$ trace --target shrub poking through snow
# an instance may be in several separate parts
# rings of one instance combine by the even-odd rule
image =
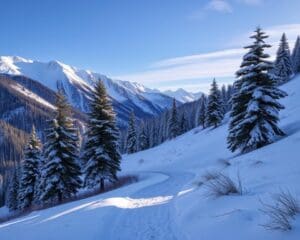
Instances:
[[[294,216],[300,213],[300,206],[298,200],[288,191],[281,191],[281,192],[273,197],[274,203],[275,204],[267,204],[260,200],[261,203],[263,207],[263,208],[259,210],[264,213],[269,219],[270,220],[266,223],[261,225],[266,229],[271,230],[276,230],[287,231],[292,229],[291,221],[296,217]]]
[[[206,180],[206,182],[214,179],[218,177],[219,173],[215,171],[208,171],[204,173],[202,177],[205,182]]]
[[[208,195],[214,197],[219,197],[234,194],[241,195],[243,194],[243,190],[242,185],[239,174],[238,175],[237,183],[231,178],[229,176],[225,175],[222,173],[218,173],[215,178],[212,179],[205,183],[206,186],[208,190]]]

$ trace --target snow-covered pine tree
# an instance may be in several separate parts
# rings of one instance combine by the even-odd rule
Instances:
[[[221,122],[223,118],[223,104],[221,99],[221,95],[219,90],[218,87],[216,80],[214,79],[211,85],[210,93],[208,97],[208,101],[206,111],[206,117],[205,122],[206,126],[213,126],[216,128]]]
[[[223,84],[221,87],[221,92],[220,90],[221,94],[221,98],[223,110],[223,114],[225,114],[227,111],[227,93],[226,86]]]
[[[75,195],[81,186],[81,177],[80,179],[81,171],[78,159],[79,141],[76,128],[74,128],[73,120],[71,117],[71,108],[62,92],[58,91],[56,98],[56,116],[50,123],[50,127],[47,131],[46,141],[44,147],[44,157],[42,169],[40,190],[44,190],[40,194],[40,199],[42,203],[49,202],[60,202],[63,200]]]
[[[205,95],[203,93],[200,99],[200,106],[198,116],[198,124],[202,126],[203,130],[205,127],[206,111],[206,105],[207,99]]]
[[[168,121],[169,137],[169,139],[172,139],[178,136],[180,132],[179,125],[179,123],[177,113],[176,101],[177,100],[173,99],[173,103],[171,111],[171,113],[170,117]]]
[[[12,171],[12,175],[10,179],[7,192],[6,201],[5,205],[9,208],[9,211],[14,211],[18,209],[19,207],[19,184],[20,182],[19,166],[16,166],[14,170]]]
[[[234,92],[234,89],[232,85],[230,83],[227,87],[227,112],[228,112],[230,111],[232,106],[231,102],[231,98]]]
[[[300,71],[300,36],[298,36],[293,50],[292,57],[293,67],[294,69],[294,73],[299,73]]]
[[[85,186],[92,188],[99,186],[100,190],[104,190],[105,184],[105,180],[112,181],[117,181],[117,172],[121,170],[120,167],[121,156],[118,147],[118,131],[115,120],[115,115],[104,85],[100,79],[96,84],[94,89],[90,106],[89,120],[87,134],[87,139],[84,148],[83,158],[85,162]]]
[[[182,113],[180,121],[180,127],[179,125],[180,133],[181,134],[183,134],[188,131],[187,120],[185,116],[185,113]]]
[[[127,153],[131,154],[137,151],[137,143],[138,145],[137,138],[136,121],[135,116],[133,110],[130,115],[130,117],[128,127],[127,144]]]
[[[37,138],[35,127],[33,126],[28,142],[24,150],[24,157],[21,163],[20,181],[19,194],[19,208],[22,210],[27,208],[31,206],[34,202],[37,195],[36,191],[38,187],[39,176],[41,156],[41,143],[38,137]]]
[[[291,56],[287,39],[285,34],[283,34],[280,43],[277,53],[277,54],[274,66],[274,73],[275,75],[278,79],[278,84],[280,84],[289,80],[293,75],[293,65]]]
[[[149,139],[146,133],[145,127],[143,123],[141,126],[141,130],[139,136],[139,150],[141,150],[141,151],[149,148]]]
[[[237,79],[234,84],[235,92],[232,98],[232,103],[231,118],[229,126],[228,146],[231,151],[235,151],[239,149],[244,152],[259,148],[274,141],[274,137],[277,135],[284,135],[284,134],[277,125],[278,121],[278,111],[284,108],[277,100],[286,96],[286,93],[276,87],[276,85],[269,71],[272,69],[272,63],[268,61],[269,55],[264,52],[265,48],[272,47],[264,42],[268,36],[259,28],[257,28],[254,35],[249,38],[255,39],[253,44],[244,48],[249,49],[247,54],[243,58],[240,70],[236,72]]]

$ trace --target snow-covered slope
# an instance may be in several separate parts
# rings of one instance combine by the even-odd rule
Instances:
[[[3,56],[0,59],[0,73],[15,75],[23,75],[39,82],[53,90],[56,90],[58,86],[60,89],[64,90],[69,100],[73,106],[83,111],[87,111],[89,96],[91,89],[96,80],[100,79],[103,81],[112,100],[120,119],[126,122],[126,116],[129,115],[130,111],[134,110],[138,118],[156,115],[160,113],[171,106],[172,100],[171,98],[157,91],[145,87],[140,84],[126,81],[113,80],[101,74],[95,73],[88,70],[82,70],[65,64],[58,61],[42,62],[26,59],[21,57]]]
[[[300,131],[300,76],[281,87],[290,95],[281,101],[287,108],[281,112],[281,120],[280,125],[287,135],[274,143],[255,151],[242,155],[230,153],[226,148],[227,120],[224,120],[224,124],[216,129],[195,129],[171,141],[166,142],[158,147],[134,154],[124,156],[122,174],[134,173],[140,175],[139,182],[101,195],[41,211],[37,211],[15,220],[0,224],[0,239],[29,239],[33,240],[46,239],[50,240],[77,239],[157,239],[169,240],[202,239],[208,240],[221,239],[266,240],[299,239],[300,233],[300,215],[291,222],[293,230],[285,232],[265,230],[261,225],[267,221],[265,214],[259,210],[262,206],[260,200],[271,204],[271,194],[276,193],[281,189],[288,189],[300,200],[300,170],[299,153]],[[212,171],[220,171],[236,180],[238,172],[244,189],[243,195],[232,195],[215,198],[207,196],[208,188],[202,183],[205,172]]]
[[[182,103],[191,102],[197,100],[201,97],[203,93],[201,92],[195,93],[189,92],[181,88],[178,89],[174,91],[170,90],[167,90],[163,92],[164,94],[176,99],[177,100]]]

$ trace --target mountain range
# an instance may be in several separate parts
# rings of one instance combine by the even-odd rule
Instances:
[[[42,62],[15,56],[2,56],[0,59],[0,73],[16,76],[24,76],[36,81],[48,88],[52,90],[60,89],[64,92],[72,106],[83,112],[87,112],[89,100],[92,88],[94,84],[98,79],[102,80],[112,101],[112,103],[117,114],[117,118],[119,126],[126,126],[131,111],[134,111],[137,119],[141,119],[155,116],[159,114],[170,107],[172,103],[172,97],[155,90],[146,87],[140,84],[127,81],[115,80],[111,79],[104,75],[87,70],[78,69],[58,61]]]

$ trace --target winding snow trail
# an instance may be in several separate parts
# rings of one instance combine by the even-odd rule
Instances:
[[[41,211],[34,212],[22,218],[5,223],[0,224],[0,239],[11,240],[23,239],[38,240],[42,239],[49,240],[81,239],[92,240],[101,238],[107,240],[129,240],[127,239],[142,240],[161,239],[166,240],[187,239],[176,225],[174,215],[174,203],[180,190],[193,178],[193,174],[182,172],[143,172],[141,181],[105,194],[74,202]]]
[[[176,199],[178,193],[182,188],[194,175],[187,173],[171,172],[173,173],[159,173],[169,176],[166,180],[147,187],[133,194],[131,197],[135,199],[143,199],[151,205],[144,207],[138,207],[131,209],[118,210],[115,216],[116,220],[114,225],[108,233],[107,239],[141,239],[146,240],[150,239],[163,240],[173,240],[178,239],[183,240],[187,238],[184,235],[180,230],[174,221],[174,208],[173,203]]]

